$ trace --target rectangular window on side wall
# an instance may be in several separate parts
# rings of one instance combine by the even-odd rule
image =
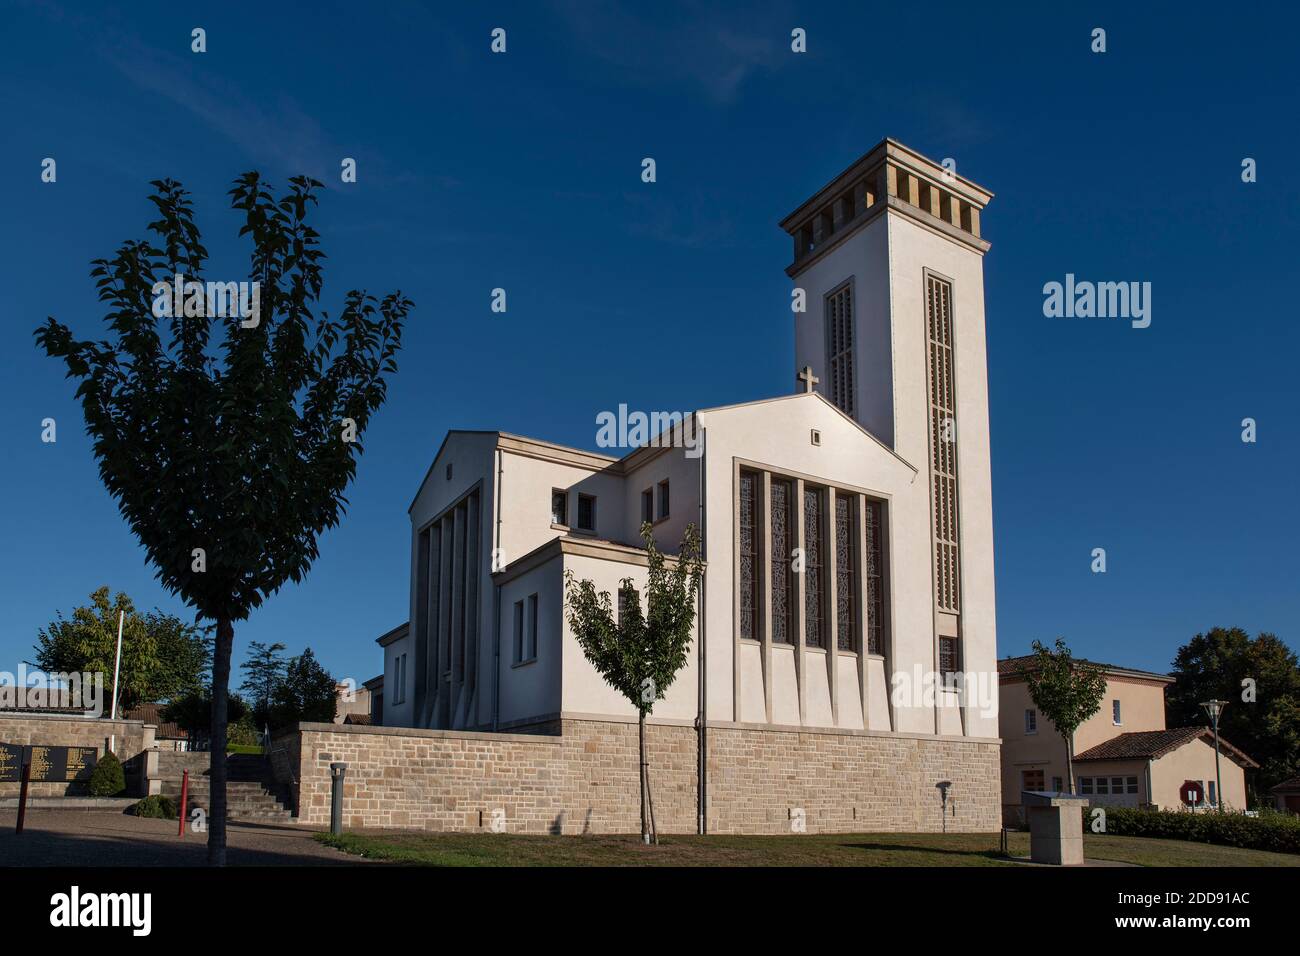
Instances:
[[[658,519],[662,520],[670,516],[669,482],[665,480],[658,483],[659,497]]]
[[[1024,713],[1025,721],[1025,734],[1035,734],[1037,731],[1037,713],[1035,709],[1026,709]]]
[[[1117,726],[1122,725],[1121,701],[1115,698],[1112,702],[1112,716],[1113,724]]]
[[[654,497],[652,489],[645,489],[641,494],[641,520],[643,524],[648,523],[653,523],[654,519]]]
[[[581,530],[594,532],[596,519],[596,497],[579,493],[578,500],[577,528]]]
[[[552,490],[551,500],[552,514],[552,523],[557,525],[568,526],[567,499],[567,494],[564,490]]]
[[[538,649],[538,594],[533,594],[528,597],[528,633],[527,660],[536,660]]]
[[[524,659],[524,604],[522,600],[514,603],[513,616],[513,663],[521,663]]]

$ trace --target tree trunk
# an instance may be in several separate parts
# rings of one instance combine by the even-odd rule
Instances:
[[[228,684],[233,643],[233,627],[230,619],[218,619],[212,662],[212,693],[210,771],[210,795],[208,812],[208,864],[214,866],[224,866],[226,862],[227,770],[226,750],[228,735],[227,721],[228,711]]]
[[[1073,795],[1075,791],[1074,785],[1073,762],[1073,733],[1069,735],[1064,735],[1067,758],[1067,779],[1066,781],[1067,793]]]
[[[639,710],[639,758],[641,831],[642,841],[645,845],[650,843],[650,833],[647,812],[647,786],[648,782],[646,764],[646,742],[645,733],[646,727],[644,710]]]

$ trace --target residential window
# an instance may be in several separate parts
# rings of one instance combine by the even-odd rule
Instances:
[[[669,516],[670,510],[669,481],[665,480],[660,482],[658,486],[659,492],[659,501],[658,518],[662,520]]]
[[[577,526],[579,530],[595,531],[595,518],[596,500],[594,496],[578,494],[578,503]]]
[[[957,638],[944,636],[939,638],[939,665],[941,677],[946,685],[950,678],[955,678],[959,667]]]
[[[1037,713],[1035,709],[1026,709],[1024,713],[1025,729],[1025,734],[1035,734],[1037,731]]]
[[[1040,792],[1045,789],[1045,777],[1043,769],[1034,769],[1022,771],[1022,789],[1029,791]]]
[[[521,663],[524,659],[524,602],[521,600],[514,603],[514,624],[513,631],[514,651],[513,658],[515,663]]]
[[[1111,777],[1111,793],[1114,795],[1122,795],[1125,791],[1125,781],[1123,777]]]
[[[1217,806],[1216,782],[1214,780],[1210,780],[1207,785],[1208,802],[1212,805]]]
[[[538,649],[538,594],[528,596],[528,623],[527,660],[536,660]]]
[[[867,651],[871,654],[883,654],[884,615],[883,546],[884,537],[883,514],[883,502],[867,499],[865,510],[865,527],[866,549],[864,572],[866,579],[867,603]]]
[[[739,499],[740,514],[739,569],[740,584],[739,603],[739,637],[757,641],[759,620],[758,568],[761,557],[757,516],[760,476],[752,472],[742,472],[740,476]]]
[[[552,523],[557,525],[568,526],[567,501],[567,492],[560,490],[553,490],[551,499],[552,505]]]
[[[617,593],[617,623],[622,626],[631,604],[635,602],[639,603],[639,597],[634,589],[624,589],[621,584]]]
[[[1138,778],[1135,776],[1130,776],[1126,778],[1126,792],[1134,795],[1138,793]]]
[[[1054,792],[1063,792],[1064,789],[1063,784],[1063,778],[1055,775],[1052,779],[1052,788]]]
[[[1112,702],[1112,714],[1113,724],[1117,726],[1122,725],[1121,708],[1121,701],[1115,698]]]
[[[851,416],[854,412],[853,317],[852,284],[847,284],[828,296],[825,301],[829,378],[829,396],[835,405]]]
[[[929,398],[931,420],[932,498],[936,597],[938,609],[956,614],[960,612],[960,581],[958,535],[957,446],[955,438],[955,417],[956,413],[953,348],[953,327],[950,284],[933,276],[927,276],[927,303]]]
[[[1081,795],[1092,795],[1094,791],[1093,784],[1093,778],[1089,777],[1080,777],[1078,780],[1080,792]]]
[[[853,506],[853,497],[837,492],[835,500],[836,614],[837,646],[840,651],[857,651],[856,622],[854,592],[856,587]]]
[[[822,628],[823,614],[822,505],[823,496],[820,489],[804,488],[804,539],[805,637],[807,646],[824,648],[825,642]]]
[[[771,640],[775,643],[793,643],[792,594],[791,582],[792,536],[791,506],[793,495],[793,486],[789,481],[773,479],[770,484],[771,574]]]
[[[654,518],[653,501],[653,489],[645,489],[641,495],[641,517],[642,523],[653,523]]]
[[[1104,777],[1095,777],[1096,791],[1097,795],[1109,795],[1108,782],[1109,784],[1108,778]]]

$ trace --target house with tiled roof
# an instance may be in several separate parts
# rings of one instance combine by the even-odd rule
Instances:
[[[1270,788],[1269,792],[1274,799],[1276,810],[1300,814],[1300,774],[1282,782]]]
[[[155,745],[161,750],[185,751],[189,749],[188,733],[173,721],[165,719],[163,715],[166,704],[155,702],[139,703],[125,712],[126,720],[141,720],[146,724],[155,725]]]
[[[1196,782],[1202,798],[1197,805],[1240,810],[1246,807],[1245,772],[1259,767],[1253,759],[1220,736],[1217,774],[1213,732],[1207,726],[1167,728],[1165,717],[1165,689],[1175,681],[1168,675],[1112,664],[1083,661],[1102,668],[1108,682],[1100,710],[1076,729],[1074,740],[1075,791],[1089,799],[1092,806],[1154,806],[1166,809],[1184,807],[1184,783]],[[1027,790],[1067,790],[1065,742],[1057,729],[1038,709],[1030,696],[1023,672],[1035,661],[1032,655],[998,661],[1000,699],[999,726],[1002,745],[1003,816],[1008,824],[1021,821],[1020,795]]]

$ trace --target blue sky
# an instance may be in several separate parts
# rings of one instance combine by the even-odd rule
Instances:
[[[938,159],[997,194],[984,219],[992,437],[1000,655],[1062,635],[1084,656],[1164,670],[1180,642],[1218,623],[1298,639],[1296,468],[1300,466],[1296,238],[1300,217],[1294,12],[1198,15],[1184,5],[1045,5],[1002,12],[992,5],[784,4],[753,6],[543,3],[430,6],[400,3],[243,4],[0,5],[0,185],[0,396],[6,455],[0,510],[0,670],[31,658],[37,628],[106,583],[147,606],[188,613],[158,585],[99,479],[70,381],[32,345],[31,330],[52,314],[84,338],[103,336],[88,263],[145,231],[149,179],[174,176],[192,190],[215,274],[240,275],[247,258],[224,192],[235,175],[255,167],[279,182],[300,171],[327,183],[319,212],[330,306],[351,286],[404,291],[417,302],[388,401],[368,434],[348,513],[302,586],[288,586],[236,630],[236,661],[252,639],[313,647],[336,676],[367,679],[382,668],[374,637],[406,618],[409,547],[406,507],[448,428],[496,428],[592,448],[596,412],[613,408],[695,409],[789,392],[794,354],[782,216],[887,134]],[[1071,272],[1082,278],[1152,282],[1152,324],[1044,318],[1042,286]],[[358,183],[339,184],[341,158],[358,159]],[[507,29],[507,54],[488,52],[492,28]],[[508,289],[508,313],[488,310],[493,287]],[[42,158],[58,160],[58,183],[40,182]],[[189,52],[193,27],[207,30],[208,53]],[[658,183],[639,181],[644,156],[657,159]],[[39,441],[44,417],[58,420],[57,444]],[[1242,158],[1257,159],[1258,183],[1241,183]],[[1107,29],[1107,53],[1090,53],[1090,31]],[[1241,442],[1241,419],[1258,420],[1258,443]],[[1107,549],[1108,573],[1090,573],[1094,547]],[[808,53],[790,52],[792,28],[807,30]]]

